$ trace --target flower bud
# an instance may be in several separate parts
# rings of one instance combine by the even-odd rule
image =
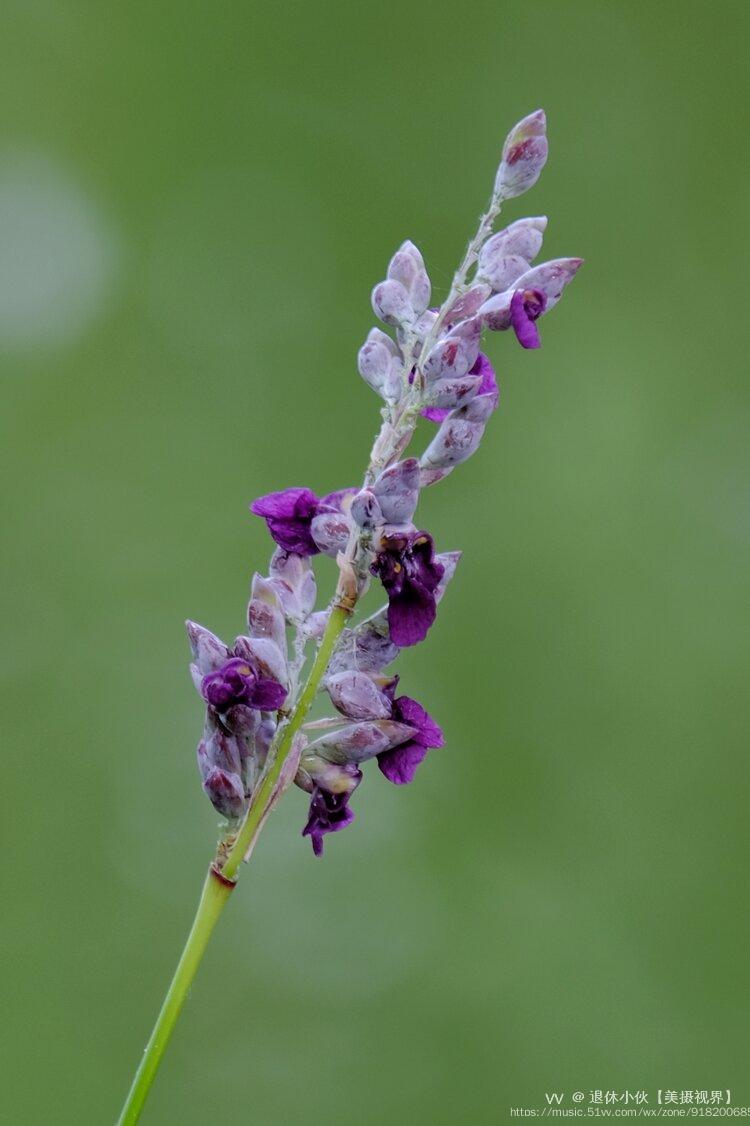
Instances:
[[[405,742],[415,733],[416,729],[408,725],[387,719],[349,724],[337,731],[328,733],[310,744],[310,751],[332,762],[342,763],[360,763]]]
[[[518,255],[496,255],[487,259],[481,269],[481,276],[487,279],[494,291],[499,292],[503,291],[513,284],[529,267],[529,262],[524,258]]]
[[[317,591],[315,577],[309,557],[303,556],[277,548],[271,559],[269,581],[277,595],[286,619],[297,625],[305,620],[315,605]]]
[[[366,341],[358,353],[358,370],[363,379],[382,397],[388,401],[396,401],[400,395],[402,384],[401,377],[403,362],[398,346],[389,336],[377,328],[372,328],[369,333]]]
[[[393,325],[399,325],[412,322],[416,316],[407,291],[401,283],[392,279],[388,279],[375,287],[372,293],[372,306],[376,316],[385,323]]]
[[[213,633],[196,623],[188,620],[186,626],[189,641],[194,659],[199,673],[203,676],[218,669],[228,658],[228,649]]]
[[[376,500],[382,517],[379,523],[399,524],[410,522],[416,509],[419,489],[419,466],[416,458],[408,458],[388,468],[381,473],[371,487],[372,494]]]
[[[228,773],[240,774],[241,760],[240,750],[236,739],[218,726],[209,719],[206,724],[204,735],[198,747],[198,761],[202,776],[206,777],[211,768],[216,767]]]
[[[482,303],[489,297],[492,291],[490,285],[484,282],[480,282],[470,287],[466,292],[457,297],[446,311],[443,320],[444,325],[449,326],[467,318],[474,317]]]
[[[476,394],[481,384],[481,376],[466,375],[460,379],[440,379],[429,385],[424,401],[426,407],[430,408],[453,409],[462,405]]]
[[[525,192],[536,183],[547,160],[548,146],[546,135],[546,117],[543,110],[538,110],[521,120],[509,133],[504,145],[495,183],[495,195],[503,199],[513,198]]]
[[[407,239],[402,245],[391,260],[388,268],[387,277],[400,283],[404,288],[410,300],[413,310],[418,317],[426,310],[430,300],[431,290],[429,278],[425,269],[422,255],[416,246]]]
[[[288,686],[287,671],[287,663],[284,655],[275,641],[265,637],[251,638],[239,635],[234,644],[234,651],[236,656],[247,662],[255,670],[264,676],[269,677],[286,687]]]
[[[510,289],[502,293],[495,294],[484,303],[480,308],[477,315],[486,327],[493,331],[504,331],[510,327],[510,309],[514,291]]]
[[[286,629],[284,616],[281,611],[279,598],[271,583],[256,573],[253,579],[251,591],[252,595],[248,607],[248,631],[252,638],[268,638],[276,643],[282,655],[286,656]]]
[[[308,637],[317,640],[321,640],[325,631],[330,615],[330,610],[317,611],[309,616],[305,624],[305,632]]]
[[[455,378],[466,375],[478,358],[482,324],[478,318],[472,318],[456,325],[429,353],[423,366],[423,372],[426,383],[445,377]]]
[[[483,246],[479,256],[478,273],[489,277],[493,268],[493,263],[500,259],[512,256],[518,256],[530,263],[539,253],[548,221],[545,216],[521,218],[493,235]]]
[[[329,666],[331,674],[352,669],[375,674],[380,673],[397,658],[400,650],[390,639],[385,608],[354,628],[344,631]]]
[[[368,489],[363,489],[354,496],[351,502],[350,513],[352,519],[360,528],[369,529],[385,522],[377,499],[372,491]]]
[[[543,263],[530,269],[518,278],[513,289],[540,291],[546,299],[545,313],[549,311],[560,299],[565,288],[575,275],[584,261],[579,258],[562,258]]]
[[[451,469],[469,458],[479,446],[488,418],[495,408],[497,400],[497,394],[489,394],[476,397],[464,406],[452,412],[444,422],[422,457],[420,464],[421,470]],[[441,477],[423,478],[423,484],[433,483]]]
[[[342,764],[332,763],[308,751],[302,755],[295,781],[298,786],[309,793],[316,784],[332,794],[351,794],[357,787],[363,775],[354,764]]]
[[[343,714],[352,719],[379,719],[388,718],[391,713],[391,706],[389,701],[365,672],[350,670],[329,676],[324,684],[335,707]]]
[[[339,512],[333,513],[322,513],[313,518],[311,525],[311,536],[322,553],[335,557],[346,548],[350,531],[350,521],[346,514]]]
[[[241,817],[246,807],[246,800],[241,779],[237,773],[228,773],[217,767],[212,767],[208,772],[203,783],[203,788],[218,813],[229,820],[234,820]]]

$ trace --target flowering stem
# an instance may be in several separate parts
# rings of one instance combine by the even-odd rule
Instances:
[[[212,932],[234,885],[220,876],[212,866],[209,870],[190,932],[152,1033],[137,1071],[118,1122],[118,1126],[131,1126],[137,1122],[186,997],[201,961]]]

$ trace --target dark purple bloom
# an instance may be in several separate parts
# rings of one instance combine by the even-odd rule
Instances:
[[[432,537],[424,531],[388,533],[382,537],[380,549],[371,568],[372,573],[380,578],[389,597],[388,622],[390,637],[395,645],[402,648],[416,644],[424,639],[436,616],[436,591],[444,570],[443,565],[436,561]]]
[[[352,488],[335,491],[321,498],[306,487],[294,487],[258,498],[250,507],[251,512],[264,518],[272,538],[285,551],[302,556],[314,555],[327,548],[326,542],[319,546],[313,534],[313,519],[328,514],[341,514],[347,498],[358,491]]]
[[[315,555],[319,550],[312,537],[310,529],[311,523],[318,510],[319,499],[310,489],[303,487],[294,487],[266,495],[255,500],[250,507],[251,512],[265,519],[270,533],[275,542],[284,550],[303,556]]]
[[[351,792],[332,793],[316,785],[312,789],[308,820],[301,835],[311,837],[314,854],[321,857],[323,851],[323,838],[326,834],[339,831],[351,824],[355,816],[347,803]]]
[[[541,347],[541,342],[538,329],[535,322],[545,310],[547,301],[543,291],[536,289],[519,289],[514,292],[510,305],[510,321],[521,346],[527,349],[535,349]]]
[[[245,705],[252,708],[268,711],[276,711],[282,706],[286,697],[286,689],[273,678],[257,674],[246,660],[238,657],[232,657],[219,668],[205,675],[201,682],[201,693],[209,705],[222,713],[237,705]]]
[[[498,387],[494,370],[488,357],[481,352],[468,374],[481,376],[481,381],[476,392],[477,395],[492,394],[498,395]],[[422,416],[434,422],[441,422],[448,417],[450,410],[446,408],[428,407],[421,411]]]
[[[377,756],[378,765],[382,773],[394,784],[400,785],[412,782],[417,768],[424,758],[428,749],[441,747],[445,744],[442,730],[418,702],[407,696],[402,696],[395,699],[393,703],[392,718],[416,729],[416,733],[405,743],[393,749],[383,752]]]

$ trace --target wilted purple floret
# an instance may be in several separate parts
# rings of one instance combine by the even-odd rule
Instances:
[[[534,289],[519,290],[514,292],[510,305],[510,321],[519,342],[525,349],[535,349],[541,347],[541,342],[536,322],[545,310],[547,302],[545,296],[540,290]]]
[[[479,375],[482,379],[475,394],[480,395],[492,393],[498,394],[498,387],[494,370],[488,357],[481,352],[469,373],[471,375]],[[448,408],[428,407],[420,412],[424,417],[436,422],[442,422],[451,412]],[[496,399],[495,406],[498,404]]]
[[[443,733],[439,726],[418,702],[407,696],[400,696],[393,701],[392,718],[416,729],[416,734],[403,744],[391,750],[383,752],[377,756],[378,765],[382,773],[394,784],[400,785],[412,782],[417,768],[424,758],[428,749],[442,747],[444,743]]]
[[[278,710],[283,704],[286,697],[286,689],[274,679],[257,674],[246,661],[238,657],[232,657],[218,669],[205,675],[201,682],[201,693],[208,704],[221,713],[225,712],[236,705],[243,705],[260,710],[271,711]]]
[[[316,785],[313,789],[310,803],[308,820],[302,832],[302,836],[310,836],[315,855],[320,856],[323,852],[323,838],[326,834],[339,831],[351,824],[355,816],[348,804],[349,793],[331,793]]]
[[[399,532],[383,535],[380,548],[371,567],[372,573],[380,578],[389,597],[388,622],[390,637],[395,645],[402,648],[416,644],[424,639],[436,616],[435,592],[443,573],[443,566],[435,560],[434,545],[431,535],[423,531]]]

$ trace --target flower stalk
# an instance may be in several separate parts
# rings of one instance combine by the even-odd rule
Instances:
[[[462,553],[436,551],[431,535],[413,523],[421,489],[443,480],[477,450],[500,394],[491,362],[479,349],[483,332],[512,329],[523,348],[541,346],[536,321],[557,303],[582,261],[562,258],[532,268],[546,225],[546,217],[522,219],[492,235],[503,202],[526,191],[537,180],[547,157],[546,118],[539,110],[517,124],[506,139],[490,202],[440,308],[430,308],[431,285],[422,256],[415,244],[405,241],[390,260],[386,278],[372,289],[372,309],[393,335],[373,327],[358,355],[359,374],[386,402],[361,489],[345,488],[319,498],[310,488],[297,486],[257,498],[250,511],[264,519],[276,546],[266,575],[253,576],[246,631],[229,646],[196,622],[186,623],[194,660],[190,672],[205,705],[204,730],[196,754],[204,791],[222,819],[222,832],[188,939],[119,1119],[119,1126],[136,1123],[213,930],[272,810],[292,783],[311,796],[302,836],[309,836],[315,856],[323,855],[325,837],[346,828],[355,818],[349,802],[371,758],[390,784],[409,785],[429,752],[445,745],[441,728],[417,700],[397,692],[399,677],[386,671],[402,649],[424,641]],[[334,557],[338,568],[336,592],[327,609],[315,612],[316,584],[309,557],[319,553]],[[373,578],[379,579],[389,602],[367,620],[351,625],[352,615]],[[439,426],[421,457],[404,457],[421,416]],[[318,696],[326,694],[336,714],[305,722]],[[310,643],[317,643],[307,678],[300,689]]]

